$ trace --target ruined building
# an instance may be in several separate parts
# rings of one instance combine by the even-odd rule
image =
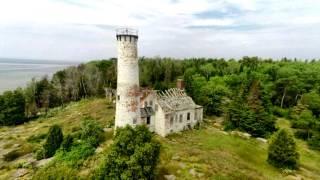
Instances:
[[[162,136],[165,136],[171,133],[193,128],[198,122],[202,121],[203,114],[203,110],[201,106],[195,104],[191,97],[190,97],[185,93],[182,80],[177,81],[177,88],[169,89],[163,92],[159,92],[155,90],[141,90],[139,86],[139,73],[137,49],[138,34],[136,30],[128,29],[126,28],[117,30],[117,36],[118,58],[117,67],[118,71],[117,78],[116,103],[115,127],[122,127],[127,125],[134,126],[140,124],[146,124],[150,130]]]

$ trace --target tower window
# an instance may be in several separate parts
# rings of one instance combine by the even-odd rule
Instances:
[[[149,115],[147,118],[147,123],[149,126],[151,118]]]
[[[187,120],[190,120],[190,113],[188,111],[187,116]]]
[[[170,118],[170,124],[172,127],[174,120],[173,116],[172,115]]]
[[[180,113],[179,122],[182,123],[183,119],[183,115],[181,114]]]
[[[117,99],[120,100],[120,95],[119,96],[118,94]]]

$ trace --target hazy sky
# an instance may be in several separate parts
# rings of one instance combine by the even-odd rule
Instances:
[[[0,0],[0,57],[48,59],[73,60],[85,60],[107,58],[116,56],[115,28],[127,26],[139,29],[139,56],[201,57],[213,57],[238,58],[246,55],[279,58],[283,57],[314,58],[320,58],[320,0],[126,0]]]

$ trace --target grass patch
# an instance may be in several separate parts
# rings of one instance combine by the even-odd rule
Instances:
[[[279,118],[277,121],[276,126],[278,128],[282,128],[286,129],[291,130],[291,124],[289,120],[288,122],[288,120],[283,118]]]
[[[3,157],[4,161],[5,161],[9,162],[14,160],[22,156],[32,152],[32,150],[33,150],[31,146],[27,145],[23,146],[18,149],[15,149],[3,155]]]
[[[163,145],[161,153],[161,162],[158,168],[158,178],[163,180],[163,176],[167,174],[174,174],[179,179],[282,179],[289,174],[285,174],[280,170],[273,167],[267,163],[267,154],[268,144],[261,143],[253,138],[247,140],[240,137],[225,134],[209,125],[206,129],[187,131],[181,134],[172,135],[167,138],[159,137]],[[309,179],[320,179],[320,154],[319,152],[308,149],[306,143],[297,139],[298,148],[300,155],[301,168],[294,173]],[[290,128],[290,121],[283,119],[279,119],[277,126],[284,128]]]
[[[18,150],[14,150],[9,152],[8,153],[3,155],[3,159],[6,161],[12,161],[21,156],[21,154]]]
[[[42,180],[46,179],[49,180],[53,179],[62,180],[76,180],[80,178],[77,175],[77,171],[74,169],[64,164],[55,163],[51,163],[51,164],[43,168],[36,172],[32,179],[37,180]]]
[[[256,179],[277,178],[281,177],[278,172],[266,162],[266,146],[261,144],[253,139],[251,140],[246,140],[233,136],[224,134],[213,128],[209,128],[196,131],[186,132],[181,135],[176,135],[168,139],[162,139],[164,146],[161,156],[161,164],[162,168],[167,167],[167,171],[171,174],[175,174],[180,179],[192,179],[196,178],[213,179],[224,177],[228,177],[232,179]],[[196,175],[192,175],[191,170],[194,169]]]
[[[32,135],[27,138],[27,142],[34,143],[38,143],[45,139],[47,135],[47,133],[42,133],[40,134]]]
[[[7,149],[12,147],[14,144],[12,143],[8,143],[4,145],[3,148],[3,149]]]
[[[83,142],[77,145],[73,146],[69,152],[59,151],[55,156],[56,160],[64,163],[67,164],[67,165],[75,168],[80,166],[83,162],[85,159],[94,154],[95,150],[95,149],[91,144]]]

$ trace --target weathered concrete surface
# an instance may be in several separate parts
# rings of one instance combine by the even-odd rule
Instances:
[[[138,62],[137,47],[137,42],[138,38],[136,36],[126,35],[121,35],[121,38],[117,39],[118,46],[117,79],[117,84],[116,107],[116,112],[115,127],[122,127],[128,125],[126,124],[133,126],[140,123],[140,103],[139,72]]]

